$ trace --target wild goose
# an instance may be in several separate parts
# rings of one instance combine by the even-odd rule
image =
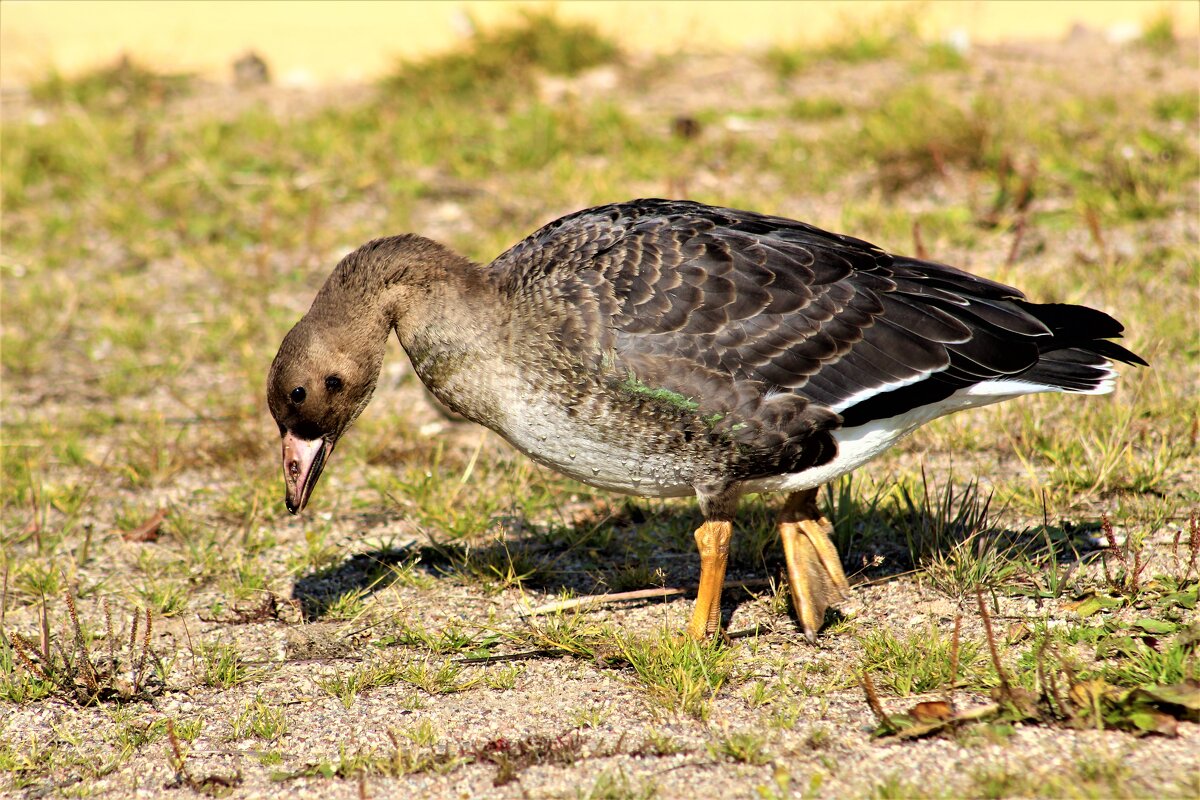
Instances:
[[[696,495],[705,520],[695,534],[701,560],[700,586],[687,632],[698,639],[719,631],[721,596],[736,503],[747,492],[788,492],[779,525],[794,608],[807,639],[814,640],[827,608],[843,599],[849,587],[816,497],[819,486],[867,462],[924,423],[951,412],[1037,392],[1105,394],[1114,388],[1113,360],[1144,365],[1142,358],[1114,342],[1124,327],[1104,312],[1077,305],[1031,303],[1017,290],[945,265],[890,254],[871,244],[792,220],[690,202],[646,199],[582,210],[548,224],[484,267],[414,234],[372,240],[340,261],[303,318],[287,333],[269,371],[267,401],[281,433],[287,508],[294,514],[303,510],[338,440],[366,407],[376,386],[389,334],[394,330],[424,385],[448,408],[495,431],[531,458],[594,487],[656,498]]]

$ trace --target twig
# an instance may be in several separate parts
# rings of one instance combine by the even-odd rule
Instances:
[[[1000,660],[993,630],[991,618],[986,608],[981,589],[976,589],[977,604],[981,615],[992,660],[997,672],[1003,697],[1007,700],[1012,700],[1012,690],[1006,673]]]
[[[583,596],[540,606],[530,609],[518,609],[517,614],[523,617],[535,616],[580,608],[586,608],[624,601],[650,599],[678,596],[697,589],[698,585],[689,585],[682,587],[665,587]],[[769,586],[771,582],[766,579],[754,579],[746,581],[726,582],[722,589],[732,589],[736,588],[747,589]]]
[[[868,673],[864,671],[860,676],[860,684],[864,691],[866,698],[868,704],[880,724],[890,730],[895,730],[896,727],[888,714],[886,713],[881,704],[875,687],[873,681]]]
[[[959,667],[960,649],[960,639],[962,615],[958,613],[955,618],[952,640],[951,661],[951,673],[949,687],[949,694],[953,694],[957,681],[957,675]]]
[[[1026,216],[1023,212],[1018,218],[1015,224],[1014,231],[1014,237],[1009,251],[1006,258],[1005,265],[1010,267],[1016,262],[1020,246],[1024,237],[1027,225],[1027,220]]]
[[[916,257],[923,260],[928,259],[929,255],[922,238],[921,228],[919,220],[914,220],[912,228],[912,235],[914,247],[914,252]]]
[[[150,642],[152,630],[152,621],[151,612],[148,607],[145,611],[145,628],[142,642],[142,646],[133,673],[133,678],[132,689],[135,694],[140,692],[144,676],[143,674],[147,658],[150,651]],[[137,617],[135,610],[135,620]]]
[[[534,616],[555,613],[580,608],[586,608],[624,601],[669,597],[686,593],[687,589],[662,587],[651,589],[583,596],[543,605],[530,609],[519,609],[517,613],[521,616]]]
[[[472,664],[493,663],[526,660],[545,657],[555,657],[574,654],[573,651],[563,648],[545,648],[509,654],[504,654],[462,657],[454,659],[455,663]]]
[[[82,678],[85,685],[94,695],[98,695],[100,688],[97,676],[85,643],[75,604],[71,592],[67,590],[64,594],[73,631],[73,640],[76,656],[75,661],[76,671]]]

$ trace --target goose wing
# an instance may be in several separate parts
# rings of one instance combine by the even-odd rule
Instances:
[[[1118,335],[1122,326],[1103,313],[1077,306],[1039,306],[1026,302],[1020,291],[945,265],[894,256],[869,243],[787,219],[679,201],[644,200],[589,209],[552,222],[504,254],[492,266],[521,319],[530,320],[568,356],[591,370],[623,369],[648,383],[721,408],[720,393],[792,394],[844,416],[846,426],[894,416],[984,381],[1014,379],[1037,365],[1043,353]],[[1078,370],[1100,372],[1104,357],[1066,359]],[[1116,344],[1103,342],[1112,357],[1141,360]],[[1061,309],[1076,309],[1075,318],[1063,320]]]

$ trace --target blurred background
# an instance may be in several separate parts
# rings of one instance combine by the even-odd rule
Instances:
[[[822,41],[844,28],[849,17],[870,18],[904,5],[919,10],[918,28],[924,37],[960,44],[1059,38],[1084,27],[1118,43],[1136,39],[1155,14],[1174,15],[1180,35],[1193,36],[1199,24],[1195,3],[1118,0],[1111,2],[1054,2],[987,0],[923,3],[814,1],[810,2],[579,2],[551,3],[466,1],[389,3],[367,2],[238,2],[36,2],[13,0],[4,4],[0,35],[0,85],[11,86],[38,80],[54,69],[69,76],[100,66],[125,53],[154,69],[181,70],[218,80],[230,78],[229,64],[249,50],[259,53],[284,85],[307,85],[374,80],[389,72],[398,60],[418,58],[453,49],[479,28],[509,22],[528,9],[552,10],[563,21],[587,22],[631,51],[698,53]]]

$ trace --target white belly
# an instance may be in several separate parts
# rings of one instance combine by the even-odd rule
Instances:
[[[570,417],[561,407],[528,395],[521,403],[510,406],[510,413],[500,433],[512,444],[531,458],[583,483],[610,491],[652,497],[677,497],[693,495],[694,489],[688,478],[687,467],[671,450],[654,448],[650,443],[635,443],[604,433],[600,426],[581,424],[579,419]]]
[[[629,494],[658,497],[688,496],[695,491],[688,478],[688,466],[679,462],[678,454],[648,446],[638,446],[600,434],[600,428],[581,425],[560,407],[548,403],[531,393],[512,407],[501,434],[529,457],[580,481],[599,488]],[[1056,391],[1049,387],[1018,382],[988,381],[965,389],[944,400],[896,416],[832,432],[839,449],[834,459],[823,465],[800,472],[744,481],[742,487],[747,492],[788,492],[818,487],[847,473],[877,457],[920,426],[953,411],[985,405],[1040,391]]]

